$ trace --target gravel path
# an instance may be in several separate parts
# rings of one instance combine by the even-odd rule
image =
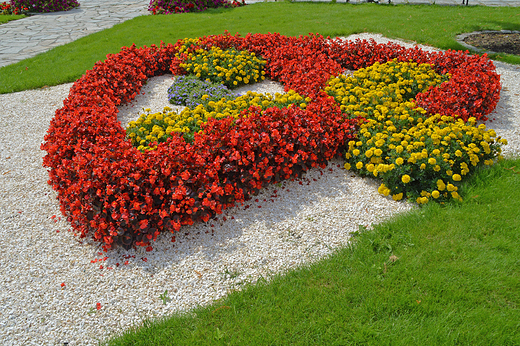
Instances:
[[[246,283],[326,256],[331,250],[348,242],[350,232],[358,230],[359,225],[367,226],[414,207],[404,202],[396,202],[377,193],[378,182],[355,176],[341,168],[341,160],[332,162],[325,170],[314,169],[301,180],[270,187],[247,204],[229,210],[216,221],[182,228],[175,243],[170,243],[170,236],[160,236],[151,253],[143,249],[102,253],[97,244],[74,237],[67,222],[61,219],[56,194],[47,183],[47,172],[42,166],[43,153],[39,148],[55,110],[61,106],[72,84],[65,84],[54,87],[1,95],[0,162],[0,269],[3,274],[0,279],[0,339],[3,345],[91,345],[150,316],[158,316],[212,302]],[[505,154],[520,153],[520,67],[497,63],[503,86],[500,103],[490,118],[495,120],[488,124],[511,143],[505,149]],[[141,108],[160,110],[167,104],[165,91],[172,81],[171,75],[151,79],[142,91],[146,92],[131,104],[121,108],[121,118],[135,117]],[[159,296],[166,290],[172,300],[165,305]],[[267,83],[256,87],[274,91],[277,85]],[[379,35],[364,34],[353,37],[373,37],[382,42],[386,40]]]

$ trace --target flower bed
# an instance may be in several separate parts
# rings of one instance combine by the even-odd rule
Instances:
[[[178,231],[181,226],[198,221],[204,221],[256,193],[266,184],[298,176],[311,167],[325,166],[327,161],[347,150],[349,141],[354,138],[357,120],[346,117],[339,104],[322,90],[329,79],[345,69],[356,69],[391,60],[404,61],[411,59],[420,63],[432,63],[438,74],[451,73],[451,80],[416,96],[417,103],[430,113],[442,110],[444,115],[465,118],[471,116],[484,120],[499,100],[500,82],[493,65],[486,57],[470,56],[461,52],[428,53],[416,48],[410,50],[394,44],[379,45],[374,42],[330,40],[317,35],[296,38],[273,34],[234,36],[227,34],[204,37],[189,49],[231,48],[250,51],[266,60],[266,76],[283,83],[286,90],[293,89],[302,96],[311,98],[304,109],[297,107],[260,109],[254,106],[244,111],[246,116],[235,118],[210,119],[188,144],[179,134],[158,145],[156,150],[142,152],[133,146],[117,119],[117,106],[134,98],[147,78],[170,71],[179,75],[183,62],[178,53],[184,42],[147,48],[123,48],[120,53],[108,56],[104,62],[99,62],[74,84],[62,108],[56,111],[41,149],[48,151],[43,164],[49,168],[50,183],[57,192],[62,211],[80,237],[91,236],[108,251],[114,244],[148,246],[163,231]]]
[[[28,7],[22,6],[17,7],[10,3],[5,2],[1,2],[3,3],[0,3],[0,15],[27,15],[29,11]]]
[[[230,0],[232,1],[224,0],[151,0],[148,9],[153,15],[162,14],[187,13],[190,12],[201,12],[206,10],[209,8],[217,8],[222,7],[226,8],[244,6],[246,1],[242,0]]]
[[[27,8],[31,12],[40,12],[38,13],[47,12],[66,11],[81,6],[77,0],[11,0],[11,5],[14,7],[22,8]]]
[[[501,152],[500,144],[508,144],[504,139],[498,138],[493,130],[487,130],[483,123],[477,127],[475,118],[471,118],[466,122],[461,118],[439,115],[427,116],[425,110],[415,105],[414,96],[433,87],[442,86],[441,82],[450,76],[441,76],[434,72],[430,65],[404,62],[398,63],[394,60],[383,64],[376,63],[369,67],[358,70],[351,76],[340,76],[330,80],[325,90],[336,99],[344,113],[358,115],[367,120],[360,127],[357,140],[349,142],[346,167],[362,175],[376,177],[383,181],[378,191],[384,195],[391,195],[396,200],[411,199],[420,204],[428,203],[432,199],[442,203],[450,199],[463,200],[458,191],[463,176],[468,175],[481,161],[486,165],[492,165]]]

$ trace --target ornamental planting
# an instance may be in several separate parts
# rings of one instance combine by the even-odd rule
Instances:
[[[98,63],[73,85],[63,107],[57,110],[41,148],[46,151],[43,165],[49,169],[49,182],[57,192],[62,212],[80,237],[90,237],[102,243],[105,251],[117,245],[127,248],[134,246],[149,246],[161,232],[177,232],[182,226],[208,220],[225,209],[247,200],[268,184],[299,176],[312,167],[325,167],[329,159],[347,154],[347,164],[351,168],[361,162],[365,170],[385,181],[380,193],[412,198],[421,187],[414,186],[409,194],[403,185],[417,183],[416,169],[398,171],[399,186],[392,185],[396,178],[383,178],[399,169],[387,170],[384,165],[406,166],[410,158],[418,155],[418,148],[404,148],[402,157],[396,154],[400,149],[390,139],[390,133],[413,137],[419,132],[438,129],[456,126],[462,131],[473,131],[475,120],[487,120],[486,115],[494,109],[499,98],[500,80],[491,61],[486,58],[452,51],[430,53],[417,48],[407,49],[395,44],[377,44],[373,41],[331,39],[316,35],[288,37],[277,34],[232,35],[226,34],[193,39],[188,48],[183,39],[175,44],[138,48],[128,47]],[[190,116],[154,112],[153,121],[170,117],[162,130],[141,134],[123,129],[117,119],[118,106],[135,98],[147,78],[170,72],[178,75],[187,74],[188,57],[205,56],[208,60],[221,52],[247,52],[258,59],[266,77],[282,83],[293,99],[267,101],[256,95],[250,95],[248,100],[227,100],[218,106],[215,101],[188,109],[195,126],[179,124]],[[402,116],[403,110],[395,110],[388,116],[378,103],[355,111],[351,106],[364,102],[338,99],[339,83],[356,83],[340,76],[344,70],[356,70],[387,62],[429,64],[432,74],[414,86],[398,86],[404,92],[402,101],[408,110],[418,113],[408,122],[415,130],[406,127],[390,131],[387,117]],[[472,160],[466,150],[462,160],[469,166],[495,160],[499,147],[492,135],[481,128],[478,132],[489,145],[489,154],[481,143],[479,149],[487,155],[484,160],[472,149],[480,161]],[[449,198],[443,194],[457,186],[444,178],[435,191],[430,178],[424,191],[426,199]],[[422,166],[421,160],[428,160],[428,172],[435,176],[435,167],[447,152],[431,154],[429,146],[427,156],[409,164]],[[233,116],[214,116],[229,103],[238,110]],[[366,165],[374,155],[383,159],[371,172]],[[364,140],[365,133],[385,142],[380,146]],[[395,97],[395,87],[380,88],[389,94],[375,97]],[[460,172],[453,168],[451,177],[456,182],[466,169],[461,168]],[[262,77],[261,71],[252,65],[249,75]],[[355,149],[364,155],[359,161],[351,160]],[[241,75],[238,69],[231,74],[235,82]],[[371,119],[376,110],[386,116]],[[353,78],[362,79],[361,73],[371,74],[362,70]],[[341,93],[349,93],[349,88],[342,88]],[[455,150],[448,160],[458,156]],[[473,139],[463,145],[470,147]]]

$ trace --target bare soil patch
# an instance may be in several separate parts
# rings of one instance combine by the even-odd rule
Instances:
[[[505,53],[517,55],[520,55],[520,33],[510,33],[492,32],[487,33],[481,33],[472,35],[465,38],[464,42],[475,47],[486,50],[492,51],[498,53]]]

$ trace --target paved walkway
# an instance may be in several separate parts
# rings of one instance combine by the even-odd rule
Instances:
[[[71,42],[77,39],[113,26],[117,24],[141,15],[147,15],[149,0],[120,0],[116,1],[104,0],[79,0],[80,7],[69,11],[40,14],[35,15],[0,25],[0,67],[20,61],[51,49],[51,48]]]
[[[81,7],[69,11],[44,14],[39,14],[0,25],[0,67],[20,61],[82,37],[113,26],[117,24],[141,15],[149,15],[148,8],[149,0],[119,0],[115,3],[109,0],[79,0]],[[469,0],[469,5],[504,6],[520,6],[520,0]],[[460,5],[463,0],[391,0],[394,4],[407,3],[434,3],[444,5]],[[246,0],[246,3],[260,2],[263,0]],[[367,2],[365,0],[351,0],[351,3]],[[387,3],[389,0],[380,0],[381,3]],[[344,2],[347,0],[337,0],[337,2]]]

